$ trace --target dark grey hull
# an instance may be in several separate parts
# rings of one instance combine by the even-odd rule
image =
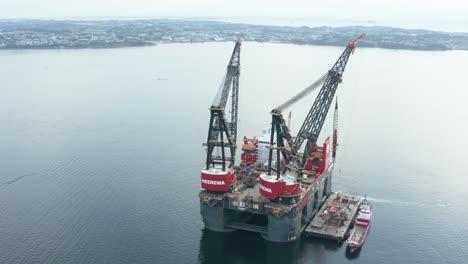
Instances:
[[[266,240],[274,242],[289,242],[297,240],[301,236],[302,232],[311,220],[325,200],[328,195],[331,191],[332,183],[332,166],[321,176],[321,179],[308,189],[307,193],[302,200],[293,205],[288,204],[274,203],[269,201],[261,203],[247,202],[240,207],[238,200],[228,195],[212,194],[202,191],[200,194],[200,211],[205,228],[217,232],[227,232],[237,230],[245,230],[258,233]]]

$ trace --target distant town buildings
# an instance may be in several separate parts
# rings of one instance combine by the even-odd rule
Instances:
[[[305,45],[321,45],[342,46],[363,32],[366,32],[368,36],[359,44],[363,47],[370,47],[394,49],[425,50],[468,50],[468,33],[451,33],[380,27],[343,27],[339,28],[321,27],[312,28],[308,27],[290,27],[266,26],[192,20],[125,20],[103,21],[60,21],[38,20],[0,20],[0,49],[45,49],[68,48],[105,48],[143,46],[154,45],[158,43],[190,43],[228,41],[235,39],[240,32],[244,32],[244,39],[250,41],[280,43],[289,43]]]

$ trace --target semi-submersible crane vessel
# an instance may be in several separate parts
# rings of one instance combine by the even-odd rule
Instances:
[[[210,118],[206,148],[206,166],[201,172],[200,211],[206,229],[218,232],[226,232],[236,230],[245,230],[260,233],[267,241],[284,242],[297,240],[321,206],[331,191],[333,170],[337,146],[337,102],[335,106],[333,139],[327,138],[322,145],[316,145],[319,136],[350,56],[353,52],[357,42],[365,35],[363,34],[348,45],[330,70],[315,82],[292,98],[272,111],[271,128],[267,129],[262,137],[243,138],[241,162],[235,165],[240,66],[241,36],[237,38],[223,81],[210,109]],[[322,85],[297,135],[292,135],[282,115],[283,111],[320,86]],[[230,119],[226,117],[225,108],[231,91]]]

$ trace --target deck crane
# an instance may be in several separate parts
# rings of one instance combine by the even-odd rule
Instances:
[[[206,166],[202,173],[202,188],[209,190],[213,190],[217,191],[226,190],[233,178],[233,173],[231,170],[235,164],[238,110],[239,78],[240,74],[240,50],[242,42],[242,33],[236,40],[231,57],[227,66],[227,70],[216,96],[210,108],[210,117],[207,141],[204,145],[207,147]],[[230,122],[226,119],[225,110],[231,88],[232,86],[231,105],[231,115]],[[226,156],[225,147],[230,149],[230,157]],[[215,148],[220,154],[214,155]]]
[[[340,83],[349,58],[356,46],[357,42],[363,38],[366,34],[362,34],[353,41],[349,43],[344,51],[329,71],[315,82],[298,94],[278,107],[272,110],[272,124],[269,155],[268,170],[268,174],[271,175],[273,169],[277,174],[277,181],[281,174],[288,170],[296,171],[300,175],[304,173],[304,168],[310,153],[317,141],[334,96],[338,85]],[[296,137],[293,138],[282,115],[282,111],[298,101],[308,94],[322,83],[323,84]],[[272,168],[273,153],[276,149],[276,168]],[[280,152],[282,155],[286,166],[281,170],[281,163]],[[307,141],[302,154],[298,152],[306,139]],[[332,146],[336,149],[336,145]]]

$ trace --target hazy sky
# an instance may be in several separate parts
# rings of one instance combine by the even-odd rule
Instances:
[[[292,18],[307,17],[361,18],[374,17],[411,17],[409,16],[444,18],[459,17],[468,17],[468,0],[329,0],[325,1],[309,0],[216,0],[84,0],[0,0],[0,18],[62,17],[83,17],[128,16],[132,17],[141,16],[151,17],[162,16],[262,16],[288,17]]]

